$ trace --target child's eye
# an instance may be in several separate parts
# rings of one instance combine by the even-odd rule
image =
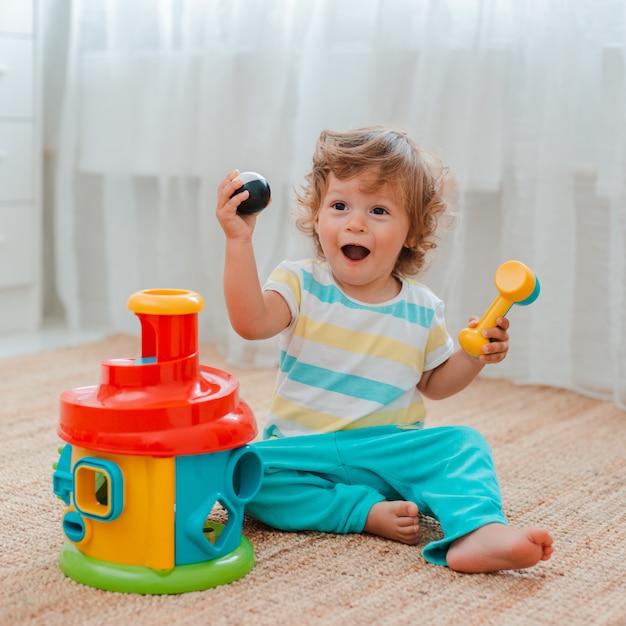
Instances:
[[[341,202],[337,202],[332,205],[334,209],[338,210],[339,211],[345,211],[347,208],[345,204]]]
[[[376,207],[371,211],[376,215],[384,215],[388,213],[386,209],[382,207]]]

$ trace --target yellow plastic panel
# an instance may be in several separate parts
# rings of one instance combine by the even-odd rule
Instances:
[[[108,460],[117,464],[122,473],[124,489],[122,512],[114,520],[84,519],[88,530],[83,541],[76,544],[81,552],[94,558],[115,563],[148,567],[152,569],[167,570],[175,566],[174,532],[175,516],[174,510],[175,492],[175,461],[173,457],[161,458],[100,453],[80,448],[74,448],[72,461],[73,465],[83,457],[92,457]],[[96,511],[105,506],[90,493],[94,488],[94,473],[79,467],[76,477],[75,495],[83,505],[91,503]],[[107,484],[108,490],[114,489],[116,485]]]

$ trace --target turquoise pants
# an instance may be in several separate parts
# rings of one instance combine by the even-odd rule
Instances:
[[[385,500],[403,500],[415,502],[422,513],[439,521],[444,537],[425,546],[422,556],[430,562],[446,565],[446,553],[452,541],[484,525],[495,522],[507,524],[502,509],[500,491],[489,446],[481,434],[469,427],[443,427],[420,429],[392,425],[350,431],[261,441],[253,444],[264,461],[264,476],[259,494],[246,506],[246,512],[270,526],[286,531],[313,530],[336,533],[362,532],[370,509],[375,503]]]

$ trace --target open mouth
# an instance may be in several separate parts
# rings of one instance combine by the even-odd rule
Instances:
[[[370,250],[362,246],[351,244],[342,247],[341,249],[344,255],[349,259],[354,261],[358,261],[364,259],[370,254]]]

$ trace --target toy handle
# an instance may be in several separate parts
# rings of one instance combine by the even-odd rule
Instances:
[[[459,332],[458,339],[460,345],[464,351],[473,356],[478,357],[482,354],[482,347],[490,341],[482,335],[483,330],[496,326],[496,318],[505,316],[513,304],[526,305],[531,304],[538,297],[540,290],[540,283],[532,270],[519,261],[508,261],[499,266],[494,277],[494,281],[499,293],[485,313],[474,328],[465,328]]]

